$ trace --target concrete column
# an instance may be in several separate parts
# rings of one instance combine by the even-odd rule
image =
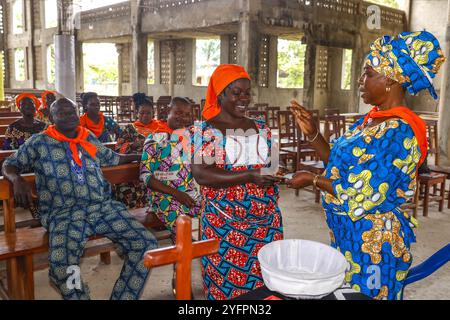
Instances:
[[[158,40],[154,40],[154,47],[155,71],[155,85],[157,85],[161,84],[161,42]]]
[[[230,35],[221,35],[220,40],[221,45],[220,48],[221,52],[220,57],[220,63],[223,64],[227,64],[229,63],[230,51],[230,40],[229,42]]]
[[[257,84],[257,75],[258,67],[257,63],[258,59],[258,48],[259,34],[257,26],[256,16],[254,16],[249,12],[242,12],[240,18],[240,22],[238,36],[238,64],[243,66],[247,71],[253,80],[254,83]]]
[[[123,55],[122,57],[123,51],[123,44],[116,44],[116,50],[118,54],[118,92],[119,96],[123,95],[123,90],[122,86],[123,80]]]
[[[315,85],[316,63],[317,45],[311,37],[307,37],[306,40],[306,46],[307,44],[305,57],[304,76],[303,101],[303,106],[308,109],[314,109],[314,99]]]
[[[176,60],[175,62],[176,57],[175,56],[177,45],[176,41],[169,41],[170,56],[169,61],[170,74],[169,83],[169,96],[174,97],[175,95],[175,90],[176,70]]]
[[[55,35],[55,49],[56,71],[56,90],[60,93],[66,97],[75,101],[76,97],[76,78],[75,55],[75,36],[71,35],[63,34]]]
[[[349,104],[347,112],[359,112],[359,107],[360,97],[358,79],[360,78],[362,70],[364,63],[364,51],[362,39],[362,36],[359,32],[355,37],[355,44],[352,50],[352,55],[351,78],[351,92]]]
[[[275,89],[277,86],[277,80],[278,58],[278,37],[276,36],[270,36],[269,47],[269,70],[268,68],[269,75],[268,73],[269,81],[269,88],[271,88]]]
[[[75,58],[76,64],[75,62],[76,72],[76,92],[80,93],[84,92],[84,71],[83,50],[83,43],[80,41],[75,41]]]
[[[439,145],[441,153],[440,156],[440,165],[449,166],[450,164],[450,118],[448,115],[450,111],[450,63],[447,59],[443,66],[443,71],[442,84],[440,93],[441,95],[440,100],[439,111]],[[445,40],[445,44],[442,46],[444,50],[444,54],[446,57],[450,57],[450,0],[448,0],[447,11],[447,24]]]
[[[26,31],[28,36],[27,43],[27,47],[26,56],[27,54],[28,79],[31,87],[36,89],[36,76],[34,67],[35,63],[41,63],[35,61],[34,44],[34,24],[33,5],[33,1],[24,1],[24,12],[26,23]]]
[[[141,92],[148,93],[148,88],[147,80],[148,74],[147,58],[148,54],[148,39],[147,35],[141,32],[141,25],[142,15],[141,0],[131,1],[131,22],[132,34],[131,71],[131,84],[132,92]]]
[[[132,92],[141,92],[148,93],[148,86],[147,81],[148,73],[147,58],[148,54],[147,41],[147,35],[135,32],[133,34],[131,60],[132,60],[131,77],[131,84]]]

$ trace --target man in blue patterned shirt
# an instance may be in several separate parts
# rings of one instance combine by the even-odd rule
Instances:
[[[74,287],[69,281],[73,268],[78,266],[88,238],[94,235],[103,235],[115,243],[125,258],[124,266],[112,292],[111,299],[139,299],[149,273],[143,263],[144,252],[156,248],[157,243],[152,233],[130,215],[123,204],[111,199],[111,187],[102,174],[101,167],[118,165],[140,160],[140,155],[120,155],[102,145],[94,135],[79,125],[80,121],[73,102],[64,98],[55,102],[51,107],[51,112],[55,125],[50,127],[43,133],[35,135],[22,145],[16,154],[5,161],[3,167],[3,174],[13,185],[16,205],[26,208],[33,206],[31,186],[19,175],[24,172],[35,172],[39,203],[39,212],[42,225],[49,231],[49,276],[51,281],[60,291],[64,299],[89,299],[89,291],[87,285],[80,281],[80,285]]]

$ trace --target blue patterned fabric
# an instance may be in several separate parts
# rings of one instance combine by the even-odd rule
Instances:
[[[366,60],[366,64],[373,67],[379,73],[398,82],[404,86],[410,94],[415,95],[423,89],[428,89],[431,95],[434,99],[438,99],[432,80],[446,59],[443,54],[438,41],[432,34],[426,31],[420,32],[406,32],[400,33],[397,37],[383,36],[372,43],[370,47],[371,51]]]
[[[346,280],[356,290],[377,299],[396,299],[400,297],[403,281],[412,262],[410,247],[415,240],[414,229],[418,222],[399,207],[415,195],[417,166],[421,155],[417,141],[411,128],[404,120],[392,118],[372,127],[358,128],[363,119],[355,123],[346,134],[333,142],[329,160],[324,175],[331,180],[336,197],[324,191],[322,198],[328,225],[331,230],[331,245],[341,251],[350,263],[346,275]]]
[[[89,293],[84,283],[81,290],[74,289],[68,290],[66,282],[68,277],[67,270],[68,266],[77,266],[87,240],[92,235],[104,235],[118,245],[125,256],[125,264],[113,291],[111,299],[137,299],[141,293],[148,274],[142,260],[145,252],[156,247],[156,241],[153,235],[138,222],[131,217],[122,203],[111,200],[111,185],[105,180],[101,170],[101,166],[113,166],[119,164],[119,155],[102,145],[91,133],[87,140],[97,146],[97,154],[95,159],[90,157],[83,149],[79,148],[85,168],[83,179],[79,180],[79,175],[71,169],[71,155],[68,154],[69,146],[68,142],[60,142],[44,134],[38,134],[33,136],[20,147],[16,154],[5,160],[5,164],[17,167],[22,172],[35,172],[39,201],[39,212],[42,224],[49,232],[49,274],[52,281],[59,289],[65,299],[89,299]]]
[[[121,134],[121,129],[117,122],[114,121],[111,117],[105,116],[104,117],[105,121],[104,125],[104,129],[98,140],[103,143],[111,142],[116,141],[111,137],[114,136],[117,132],[117,134]]]
[[[202,268],[204,279],[204,288],[207,299],[212,300],[222,300],[231,299],[262,286],[263,282],[257,254],[262,247],[270,242],[283,239],[282,217],[278,206],[279,192],[278,186],[267,188],[260,187],[252,183],[219,189],[201,186],[202,201],[201,214],[202,239],[208,239],[215,238],[220,240],[219,253],[202,258]],[[230,164],[230,156],[226,151],[227,137],[217,136],[217,130],[205,122],[193,129],[194,138],[193,155],[207,157],[216,157],[216,167],[229,171],[237,171],[258,169],[266,166],[261,164],[236,165]],[[254,120],[261,136],[266,140],[270,151],[271,141],[270,130],[262,120]]]

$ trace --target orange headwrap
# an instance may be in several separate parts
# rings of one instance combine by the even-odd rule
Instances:
[[[49,106],[48,107],[47,102],[46,100],[47,96],[51,94],[56,95],[56,92],[54,91],[46,90],[48,91],[44,91],[41,95],[42,104],[43,108],[48,108]]]
[[[218,103],[218,97],[227,86],[234,81],[240,79],[246,79],[251,80],[250,77],[246,71],[242,66],[230,64],[223,64],[218,66],[212,75],[209,84],[206,95],[206,99],[202,115],[207,120],[215,117],[220,113],[221,109]]]
[[[17,108],[20,110],[20,103],[23,99],[28,98],[30,98],[33,102],[35,105],[36,110],[37,112],[41,104],[40,100],[33,94],[31,93],[23,93],[16,96],[15,100]]]
[[[95,158],[96,156],[97,149],[95,145],[87,141],[87,139],[90,133],[86,128],[80,126],[76,129],[78,134],[76,138],[72,139],[68,138],[57,130],[55,126],[51,124],[43,133],[47,135],[58,141],[65,142],[69,142],[73,160],[81,167],[82,166],[82,162],[79,156],[77,145],[79,144],[92,158]]]
[[[86,128],[93,132],[96,137],[99,138],[103,132],[104,128],[104,125],[105,121],[104,116],[102,112],[99,112],[99,122],[96,124],[89,118],[87,114],[82,115],[80,118],[80,124],[81,126]]]
[[[370,118],[398,117],[406,121],[411,127],[418,142],[421,153],[421,158],[418,165],[419,167],[424,162],[427,155],[428,145],[426,133],[426,125],[425,121],[408,108],[400,106],[401,107],[396,107],[383,111],[379,111],[379,107],[375,107],[365,116],[363,124],[367,123]]]

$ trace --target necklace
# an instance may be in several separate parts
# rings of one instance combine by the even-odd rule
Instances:
[[[81,167],[73,160],[70,149],[68,147],[66,150],[67,156],[71,159],[70,162],[71,171],[75,174],[77,178],[77,182],[81,185],[85,185],[85,172],[86,166],[84,158],[81,152],[79,150],[79,158],[81,159],[82,163]]]

